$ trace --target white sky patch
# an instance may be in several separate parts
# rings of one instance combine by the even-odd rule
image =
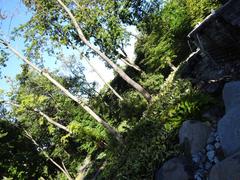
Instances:
[[[104,78],[104,80],[108,82],[112,80],[114,77],[113,70],[105,67],[105,62],[97,57],[95,57],[95,58],[91,60],[92,64],[94,65]],[[98,85],[100,86],[99,89],[101,89],[104,85],[103,81],[99,78],[97,74],[92,70],[90,66],[86,65],[86,74],[87,81],[91,82],[95,81],[100,84]],[[135,52],[135,48],[136,38],[132,37],[131,38],[129,44],[129,45],[124,48],[130,60],[134,61],[136,57]],[[137,29],[135,26],[128,26],[127,29],[130,32],[136,35],[138,34]],[[124,64],[120,62],[117,63],[123,66]]]
[[[127,54],[130,59],[131,60],[135,61],[136,56],[135,51],[135,44],[137,40],[135,37],[131,36],[130,43],[129,41],[130,45],[126,46],[125,49],[125,50]],[[138,32],[136,26],[129,26],[126,28],[127,30],[128,31],[137,36],[138,36],[139,33]]]
[[[101,59],[97,58],[93,58],[95,59],[90,61],[93,65],[99,72],[103,77],[105,81],[109,82],[110,81],[114,78],[113,72],[114,71],[110,69],[105,67],[105,63]],[[104,85],[104,83],[100,78],[92,69],[89,65],[86,64],[85,69],[86,67],[86,73],[85,73],[87,81],[90,82],[96,81],[99,85],[99,91]]]

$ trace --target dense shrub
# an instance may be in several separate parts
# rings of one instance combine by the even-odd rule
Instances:
[[[141,75],[140,84],[144,87],[152,94],[158,94],[164,81],[164,76],[162,74],[158,73],[147,73],[149,74],[143,73],[142,77]]]
[[[202,21],[211,11],[211,9],[216,9],[218,3],[208,0],[202,0],[198,1],[194,0],[167,0],[163,8],[147,16],[145,20],[138,25],[142,35],[137,44],[136,50],[137,54],[142,56],[140,62],[145,65],[145,70],[150,71],[148,72],[161,70],[169,65],[169,63],[178,64],[182,61],[189,55],[190,51],[187,42],[186,36],[197,23]]]
[[[102,179],[150,179],[153,177],[155,169],[168,158],[174,155],[181,153],[178,143],[177,134],[178,134],[178,130],[183,121],[189,118],[197,118],[201,119],[201,111],[209,106],[213,101],[211,97],[202,94],[193,88],[192,88],[190,83],[182,80],[178,80],[164,88],[159,95],[155,98],[153,102],[144,113],[144,114],[139,123],[127,131],[125,137],[126,146],[117,148],[115,147],[113,152],[111,147],[107,154],[107,160],[108,164],[101,176]]]

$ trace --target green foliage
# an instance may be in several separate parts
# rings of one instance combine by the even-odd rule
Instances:
[[[6,67],[6,63],[8,59],[9,54],[3,49],[0,47],[0,67]],[[1,71],[0,74],[1,76]]]
[[[140,83],[141,85],[147,89],[147,91],[151,93],[152,94],[158,94],[160,91],[162,83],[163,85],[164,80],[164,76],[161,74],[157,73],[153,73],[145,74],[145,73],[141,76]]]
[[[2,66],[6,66],[5,63],[7,61],[8,57],[9,54],[5,51],[2,49],[0,49],[0,65]]]
[[[168,0],[162,9],[151,14],[144,20],[139,24],[139,28],[143,34],[137,46],[137,50],[138,54],[143,54],[144,56],[141,63],[145,64],[147,70],[151,72],[152,71],[157,71],[164,68],[168,66],[169,63],[178,63],[184,59],[189,53],[186,36],[195,25],[210,13],[211,9],[215,9],[217,7],[217,3],[212,2],[209,0],[203,0],[199,1],[191,0]]]
[[[100,0],[96,1],[88,0],[80,0],[76,4],[70,1],[63,1],[71,10],[78,22],[81,22],[80,25],[86,38],[99,47],[101,51],[105,52],[111,59],[116,60],[120,55],[116,49],[122,49],[129,41],[130,34],[126,30],[125,23],[131,25],[136,23],[145,16],[145,12],[153,8],[153,4],[157,4],[157,0],[152,3],[140,0],[132,2],[128,0],[114,1]],[[71,47],[74,44],[79,47],[84,46],[78,36],[76,31],[68,17],[64,11],[56,1],[38,0],[29,1],[25,0],[23,3],[33,11],[33,16],[30,21],[18,28],[14,34],[19,35],[23,33],[26,40],[27,50],[27,54],[37,59],[42,58],[40,53],[42,50],[46,50],[51,54],[57,52],[56,48],[63,46]]]
[[[54,176],[56,172],[51,164],[48,163],[43,157],[39,155],[35,147],[30,140],[26,138],[21,130],[16,123],[9,122],[9,121],[4,119],[0,119],[0,130],[1,134],[0,141],[0,177],[7,177],[10,179],[32,179],[36,177],[41,177],[41,176],[45,178]],[[49,167],[46,173],[42,169]]]
[[[90,141],[94,140],[95,141],[100,141],[104,139],[106,135],[105,133],[104,135],[102,128],[99,127],[95,128],[91,128],[89,125],[84,127],[84,124],[76,121],[72,121],[68,126],[69,128],[74,134],[78,136],[79,141],[81,140],[85,140],[82,138],[86,138]]]
[[[11,100],[18,104],[19,106],[13,108],[11,114],[15,118],[30,132],[42,149],[43,147],[49,156],[60,162],[64,160],[66,166],[72,174],[77,174],[76,166],[78,166],[87,154],[91,154],[98,148],[98,144],[104,144],[108,136],[103,127],[93,120],[91,116],[88,114],[74,102],[63,94],[46,79],[28,70],[27,66],[23,66],[24,70],[22,74],[18,75],[19,85],[15,91],[12,94]],[[58,76],[55,73],[54,77],[62,84],[74,94],[81,95],[85,97],[94,97],[92,93],[92,88],[84,80],[74,79],[62,76]],[[59,129],[55,126],[47,121],[45,117],[34,111],[35,108],[39,109],[55,121],[69,128],[73,133],[69,134],[64,131]]]
[[[137,92],[133,91],[129,91],[125,93],[124,92],[123,99],[124,97],[124,101],[120,102],[119,105],[120,110],[119,112],[119,116],[123,119],[121,119],[122,121],[125,120],[128,122],[128,125],[132,126],[139,122],[143,112],[146,110],[147,105],[147,101],[141,96]]]
[[[178,130],[183,121],[194,118],[201,119],[202,111],[214,103],[213,99],[193,88],[189,82],[182,80],[175,80],[166,85],[164,77],[167,73],[163,71],[170,63],[177,64],[189,54],[186,38],[187,34],[197,22],[202,20],[218,4],[205,0],[168,0],[163,2],[159,0],[140,0],[132,1],[128,0],[110,1],[103,0],[97,1],[83,0],[78,2],[79,7],[68,1],[64,1],[76,17],[88,39],[115,60],[120,56],[116,50],[120,49],[129,41],[129,33],[125,30],[125,25],[137,25],[141,35],[137,43],[137,63],[145,73],[140,74],[127,67],[127,73],[131,75],[153,95],[153,101],[149,104],[117,76],[112,83],[125,100],[120,102],[110,91],[102,91],[96,96],[95,85],[87,83],[83,74],[84,69],[72,55],[70,64],[71,76],[61,76],[56,72],[52,75],[73,94],[85,98],[86,102],[104,119],[109,119],[108,123],[118,128],[124,140],[124,146],[117,144],[97,122],[73,101],[63,95],[60,91],[44,78],[29,70],[24,64],[22,73],[17,77],[18,85],[10,94],[10,99],[20,105],[10,109],[8,120],[0,120],[0,175],[14,179],[34,179],[38,178],[61,179],[65,178],[59,170],[43,157],[43,153],[37,151],[33,144],[24,136],[21,128],[24,127],[34,138],[47,154],[59,163],[64,162],[71,176],[76,176],[80,166],[86,156],[90,156],[93,164],[89,177],[93,176],[106,161],[106,166],[98,179],[152,179],[155,171],[166,159],[181,153],[177,138]],[[62,47],[69,47],[73,43],[79,47],[83,45],[71,23],[60,6],[55,1],[39,0],[24,0],[25,4],[33,11],[33,17],[29,22],[19,27],[16,33],[23,33],[26,41],[26,54],[36,59],[41,59],[41,51],[47,50],[51,55]],[[55,121],[67,127],[73,133],[67,133],[51,124],[39,114],[33,111],[34,107],[45,113]],[[0,51],[0,64],[4,63],[7,56],[4,51]],[[7,111],[3,108],[0,113],[0,118],[5,117]]]
[[[139,123],[127,131],[126,138],[126,145],[117,149],[108,151],[107,155],[108,164],[102,175],[102,179],[153,179],[154,171],[158,165],[164,162],[167,158],[181,153],[179,146],[177,144],[178,140],[177,136],[179,128],[183,121],[187,120],[189,118],[201,118],[201,112],[204,108],[208,108],[213,102],[211,97],[202,94],[192,88],[190,83],[185,81],[179,80],[162,89],[161,93],[156,97],[152,103],[144,113]]]
[[[186,0],[186,2],[187,10],[189,11],[188,15],[189,15],[191,19],[191,23],[192,27],[193,27],[198,23],[202,21],[206,16],[206,15],[211,13],[209,12],[213,9],[217,9],[215,8],[219,7],[219,2],[216,1],[204,0],[199,1],[195,0]]]

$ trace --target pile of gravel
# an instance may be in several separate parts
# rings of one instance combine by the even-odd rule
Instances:
[[[216,133],[216,129],[214,129],[211,133],[207,141],[207,144],[204,149],[199,152],[196,154],[192,155],[192,160],[194,167],[195,170],[194,175],[194,179],[197,180],[204,180],[208,176],[210,169],[211,171],[212,166],[219,162],[222,158],[223,159],[222,151],[220,141],[220,139],[217,132]]]

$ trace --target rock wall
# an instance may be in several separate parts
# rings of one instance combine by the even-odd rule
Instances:
[[[240,80],[240,0],[231,0],[218,10],[213,12],[188,35],[192,45],[191,49],[196,49],[184,63],[180,69],[180,77],[189,79],[195,85],[211,93],[219,92],[223,95],[223,99],[225,107],[225,114],[218,119],[215,126],[195,120],[186,120],[180,129],[179,134],[179,143],[183,145],[190,154],[183,157],[176,157],[167,161],[158,171],[156,177],[157,180],[188,180],[192,179],[199,180],[240,180]]]
[[[221,64],[227,61],[234,61],[240,59],[240,23],[240,0],[231,0],[221,8],[218,10],[213,12],[188,35],[189,38],[193,43],[197,47],[212,61],[217,64]]]
[[[211,13],[203,22],[199,23],[193,31],[189,33],[188,38],[191,45],[191,49],[195,49],[197,53],[189,59],[182,70],[181,75],[182,78],[187,78],[191,80],[193,84],[197,84],[203,87],[203,89],[209,90],[209,92],[213,92],[217,91],[221,92],[224,83],[232,80],[236,80],[240,79],[240,0],[230,0],[222,7],[218,10]]]

